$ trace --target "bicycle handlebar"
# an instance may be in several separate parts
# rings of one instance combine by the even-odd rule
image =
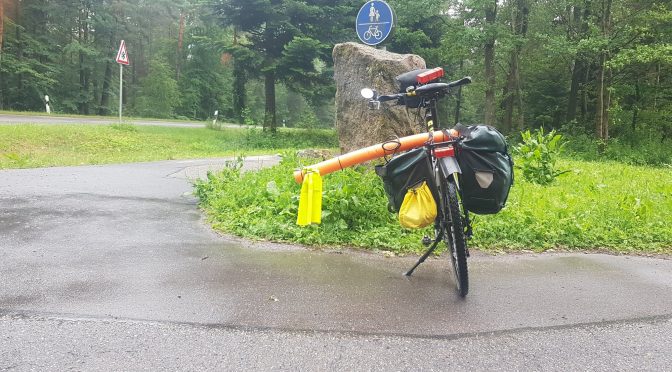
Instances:
[[[473,81],[472,80],[470,76],[466,76],[459,80],[448,83],[449,87],[454,88],[452,87],[457,87],[463,85],[469,84]]]
[[[400,94],[384,95],[379,96],[374,100],[376,101],[381,102],[392,101],[390,100],[400,99],[409,96],[409,94],[407,93],[398,93]]]
[[[402,99],[406,97],[426,97],[438,94],[445,94],[449,92],[451,88],[453,88],[468,84],[472,82],[471,77],[467,77],[448,83],[432,83],[420,86],[415,89],[408,92],[388,95],[380,95],[370,100],[370,103],[377,103],[398,100],[397,104],[403,104]]]

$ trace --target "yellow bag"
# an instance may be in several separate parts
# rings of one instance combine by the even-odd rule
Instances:
[[[321,223],[322,194],[323,184],[319,171],[309,168],[304,170],[305,172],[300,195],[297,222],[298,226],[306,226],[313,223],[317,224]]]
[[[421,228],[430,225],[436,219],[437,213],[437,206],[427,182],[423,181],[422,183],[408,189],[405,196],[399,211],[399,221],[401,226],[409,228]]]

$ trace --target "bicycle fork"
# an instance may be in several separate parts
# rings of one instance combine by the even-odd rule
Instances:
[[[406,276],[411,276],[417,267],[425,261],[430,254],[432,254],[439,244],[444,238],[444,233],[446,230],[448,221],[443,217],[437,220],[436,224],[442,224],[442,226],[437,226],[439,232],[433,241],[427,237],[423,238],[423,244],[430,245],[426,252],[424,253],[411,269],[404,274]],[[454,157],[448,157],[444,158],[439,158],[433,165],[436,174],[442,177],[442,175],[446,175],[460,172],[459,165]],[[436,180],[437,184],[439,184],[440,180]],[[431,125],[431,120],[427,122]],[[445,214],[445,211],[441,212]],[[443,210],[442,206],[441,210]]]
[[[461,170],[457,161],[454,157],[447,157],[439,159],[441,165],[443,170],[444,174],[448,175],[454,179],[455,184],[459,186],[458,180],[461,174]],[[461,190],[458,186],[458,191],[460,194],[460,201],[462,205],[464,213],[463,220],[463,225],[465,228],[465,237],[470,240],[473,235],[473,232],[471,224],[471,220],[469,216],[469,212],[464,207],[463,199],[461,197]],[[467,256],[469,256],[469,253],[467,249]]]
[[[444,238],[444,233],[447,228],[447,223],[452,223],[452,221],[448,221],[444,218],[440,218],[440,223],[444,225],[439,227],[439,232],[433,241],[425,236],[422,241],[424,245],[429,246],[427,250],[419,259],[411,269],[404,274],[406,276],[411,276],[420,264],[424,263],[428,256],[434,252],[438,245]],[[450,175],[446,177],[454,178],[452,182],[458,183],[457,178],[461,172],[459,165],[454,157],[442,157],[444,158],[439,158],[435,166],[438,175]],[[471,238],[472,234],[471,222],[467,211],[465,209],[465,213],[463,221],[466,228],[465,235],[467,239]],[[469,251],[467,247],[466,254],[469,258]],[[455,216],[452,218],[462,218],[462,216]],[[440,166],[441,171],[438,170]]]

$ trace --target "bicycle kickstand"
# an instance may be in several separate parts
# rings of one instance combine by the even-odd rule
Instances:
[[[442,240],[443,236],[443,231],[441,231],[434,242],[428,249],[420,258],[413,267],[404,274],[406,276],[411,276],[417,267],[424,262],[429,255],[435,250],[438,244]]]

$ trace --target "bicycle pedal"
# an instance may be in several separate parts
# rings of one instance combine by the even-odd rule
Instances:
[[[427,247],[433,243],[433,240],[427,236],[424,236],[422,239],[422,244]]]

